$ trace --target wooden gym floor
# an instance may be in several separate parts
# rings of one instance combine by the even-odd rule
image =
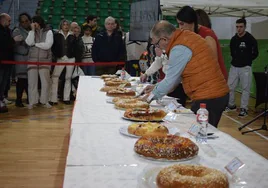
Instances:
[[[69,129],[71,118],[73,105],[60,104],[49,109],[39,107],[29,110],[26,108],[15,108],[14,103],[9,106],[9,112],[5,114],[0,114],[0,188],[18,188],[22,187],[27,188],[58,188],[62,186],[64,175],[65,165],[69,139]],[[219,129],[229,134],[246,145],[250,148],[264,157],[268,159],[268,131],[259,131],[260,135],[254,133],[250,133],[245,135],[241,135],[237,128],[259,114],[253,111],[255,100],[251,98],[249,116],[245,118],[237,118],[238,112],[229,112],[224,114],[219,125]],[[263,123],[263,118],[261,118],[248,127],[252,128],[259,128]],[[15,101],[15,88],[12,86],[9,99]],[[237,100],[239,105],[240,94],[237,94]]]

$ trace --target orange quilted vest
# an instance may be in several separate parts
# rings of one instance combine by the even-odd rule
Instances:
[[[177,45],[182,45],[188,47],[192,52],[192,58],[187,64],[182,74],[182,84],[186,94],[193,100],[212,99],[222,97],[227,94],[229,90],[216,58],[213,57],[213,53],[211,49],[203,38],[193,32],[186,30],[177,29],[170,40],[169,44],[166,50],[168,55],[172,48]]]

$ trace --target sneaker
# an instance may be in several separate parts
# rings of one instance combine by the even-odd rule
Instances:
[[[33,109],[33,105],[30,105],[29,103],[28,107],[29,111],[31,109]]]
[[[248,114],[247,110],[243,108],[242,109],[241,107],[240,112],[238,116],[241,117],[246,117]]]
[[[48,103],[47,103],[43,105],[45,108],[51,108],[52,106]]]
[[[8,112],[8,108],[7,108],[5,103],[2,101],[0,101],[0,113],[4,113]]]
[[[236,111],[236,107],[237,109],[236,105],[230,106],[229,105],[225,108],[225,112],[234,111]]]
[[[49,103],[51,106],[58,105],[58,102],[49,102]]]
[[[6,105],[11,104],[12,104],[12,101],[10,101],[6,98],[4,98],[3,101]]]
[[[24,103],[18,103],[16,102],[15,106],[18,107],[23,108],[21,107],[26,107],[22,104]]]
[[[72,103],[69,101],[63,101],[64,104],[69,105]]]

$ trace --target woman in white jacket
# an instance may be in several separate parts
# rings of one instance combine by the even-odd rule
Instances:
[[[25,41],[30,47],[28,55],[28,62],[37,62],[39,65],[28,65],[27,69],[28,75],[28,80],[29,104],[28,108],[32,110],[33,106],[39,102],[44,105],[47,108],[51,108],[51,105],[47,102],[49,101],[50,81],[50,65],[42,65],[42,62],[52,62],[52,55],[51,48],[53,44],[53,34],[51,30],[47,29],[44,21],[42,17],[38,16],[34,16],[32,19],[31,30],[28,35]],[[41,92],[40,101],[39,101],[38,84],[38,75],[40,76],[41,84]]]

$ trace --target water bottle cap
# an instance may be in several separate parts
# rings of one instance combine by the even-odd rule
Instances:
[[[200,108],[206,108],[206,104],[204,103],[200,103]]]

